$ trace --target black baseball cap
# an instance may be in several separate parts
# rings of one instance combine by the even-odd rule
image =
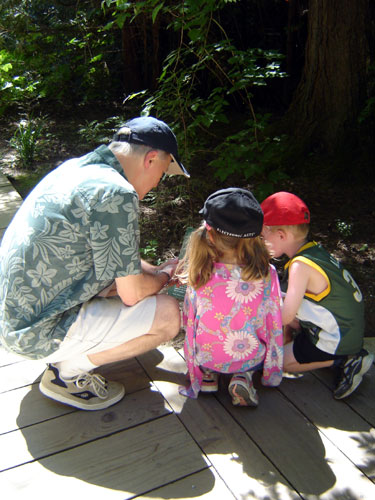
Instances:
[[[263,213],[259,203],[251,192],[241,188],[232,187],[216,191],[208,197],[199,213],[201,214],[208,225],[225,235],[243,238],[252,238],[261,234],[263,223]]]
[[[177,141],[175,135],[166,123],[153,117],[140,117],[134,118],[128,121],[114,134],[113,141],[118,142],[126,142],[145,145],[157,149],[162,150],[172,155],[172,161],[166,173],[170,175],[183,175],[189,178],[190,175],[181,162],[178,153]]]

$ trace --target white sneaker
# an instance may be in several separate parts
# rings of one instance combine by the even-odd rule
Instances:
[[[232,404],[236,406],[250,406],[254,407],[258,406],[259,400],[256,390],[253,385],[251,373],[247,372],[234,374],[228,386],[228,391],[232,398]]]
[[[40,382],[39,387],[40,391],[46,396],[62,403],[84,410],[97,410],[104,409],[116,403],[122,399],[125,394],[125,389],[123,385],[117,382],[107,382],[103,376],[89,372],[81,374],[71,379],[64,379],[60,376],[58,368],[51,363],[45,371]]]
[[[201,389],[200,387],[201,392],[217,392],[218,390],[219,373],[215,372],[208,371],[204,371],[203,380],[202,378]]]

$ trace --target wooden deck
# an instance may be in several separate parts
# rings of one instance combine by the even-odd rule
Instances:
[[[200,395],[198,400],[189,400],[179,395],[177,386],[184,383],[185,364],[180,351],[170,346],[165,346],[132,360],[107,366],[99,371],[107,377],[124,383],[127,393],[123,400],[109,409],[93,412],[79,411],[43,397],[38,388],[38,382],[45,367],[41,362],[21,360],[0,348],[0,499],[5,500],[35,498],[39,500],[114,499],[176,499],[199,498],[220,500],[225,499],[326,499],[375,500],[375,368],[374,364],[358,390],[344,401],[335,401],[332,396],[333,377],[331,370],[324,370],[298,378],[285,378],[278,390],[259,387],[260,403],[258,409],[233,407],[226,391],[227,377],[222,377],[220,391],[215,395]],[[366,344],[373,350],[375,339],[366,339]],[[13,199],[7,190],[8,200]]]

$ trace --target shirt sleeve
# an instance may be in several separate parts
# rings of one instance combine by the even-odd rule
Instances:
[[[188,286],[185,296],[183,311],[183,323],[186,329],[184,348],[185,361],[188,369],[189,383],[188,387],[181,387],[179,390],[182,395],[196,399],[199,393],[202,381],[203,375],[200,369],[196,364],[195,359],[196,359],[195,354],[196,349],[195,340],[195,332],[197,327],[196,294],[195,290]]]
[[[281,313],[281,292],[278,277],[275,269],[272,265],[270,269],[271,287],[270,295],[268,298],[266,321],[266,354],[263,369],[262,384],[268,386],[277,386],[282,382],[283,366],[283,337]]]
[[[140,231],[138,225],[138,199],[134,192],[105,192],[97,196],[97,200],[90,213],[90,241],[93,257],[95,275],[98,280],[112,280],[117,277],[141,273],[141,264],[139,250]]]

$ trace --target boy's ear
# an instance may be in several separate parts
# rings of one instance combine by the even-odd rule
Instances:
[[[287,232],[282,228],[278,228],[277,231],[279,236],[281,240],[285,240],[287,237]]]

